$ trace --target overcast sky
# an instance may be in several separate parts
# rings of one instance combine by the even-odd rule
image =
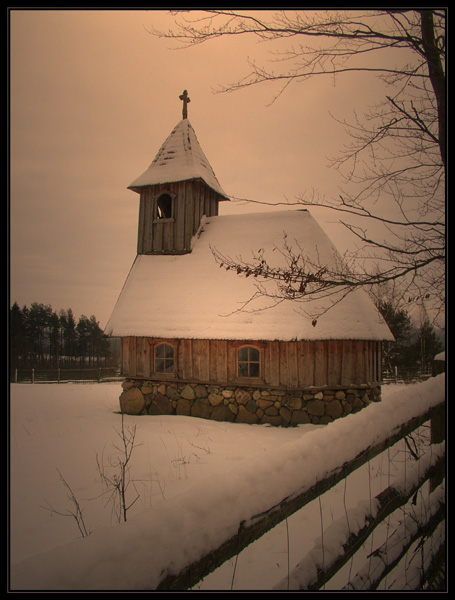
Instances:
[[[213,88],[239,79],[248,72],[246,57],[268,57],[268,48],[251,38],[222,39],[186,50],[171,50],[171,42],[152,36],[147,30],[153,27],[171,28],[174,17],[163,11],[12,10],[10,14],[10,160],[10,301],[29,306],[33,301],[51,305],[54,310],[72,308],[75,317],[95,315],[104,328],[136,255],[139,196],[126,187],[145,170],[182,115],[179,95],[187,88],[191,99],[188,116],[200,143],[226,194],[273,203],[316,189],[321,195],[337,196],[341,176],[327,165],[347,139],[342,126],[329,115],[345,118],[378,101],[378,85],[373,77],[345,76],[334,82],[330,77],[292,86],[270,106],[277,88],[267,84],[228,94],[213,94]],[[320,211],[311,211],[339,246],[346,238],[332,222],[333,216]],[[245,207],[227,202],[221,204],[220,214],[247,211],[277,210],[258,205]]]

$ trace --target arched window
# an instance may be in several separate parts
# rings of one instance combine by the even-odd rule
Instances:
[[[166,343],[162,343],[155,346],[154,361],[154,371],[157,373],[174,374],[174,347]]]
[[[238,377],[256,378],[260,378],[260,351],[258,348],[251,346],[243,346],[238,349]]]
[[[168,219],[173,219],[173,202],[172,197],[166,193],[159,196],[156,201],[156,213],[155,217],[157,220]]]

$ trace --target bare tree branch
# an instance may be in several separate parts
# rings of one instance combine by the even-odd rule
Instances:
[[[204,43],[223,37],[253,36],[273,49],[271,66],[248,60],[249,72],[233,83],[221,86],[220,91],[229,92],[258,84],[275,83],[279,86],[273,102],[292,84],[306,82],[317,76],[357,72],[360,78],[367,72],[378,75],[388,89],[382,100],[360,119],[354,112],[354,121],[339,121],[345,128],[350,141],[332,161],[332,167],[340,170],[347,188],[335,199],[308,197],[302,194],[293,202],[287,201],[279,204],[322,207],[347,218],[339,221],[360,245],[347,257],[349,267],[341,263],[334,269],[309,261],[305,251],[296,253],[284,244],[282,251],[287,255],[287,269],[276,269],[263,255],[248,263],[223,256],[214,248],[214,256],[221,266],[242,276],[253,276],[257,282],[257,293],[302,301],[312,298],[327,297],[335,292],[400,280],[413,297],[431,295],[442,307],[444,299],[445,233],[446,96],[445,87],[445,11],[440,9],[406,9],[327,10],[239,11],[233,10],[175,11],[175,28],[166,32],[151,30],[154,35],[175,41],[182,47]],[[262,281],[276,281],[276,292],[265,289]]]

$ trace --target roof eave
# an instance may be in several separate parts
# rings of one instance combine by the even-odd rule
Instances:
[[[131,190],[137,193],[140,193],[142,189],[153,186],[158,185],[164,185],[174,183],[179,183],[185,181],[195,181],[199,180],[204,182],[207,186],[220,196],[220,201],[231,201],[228,195],[223,192],[223,193],[207,183],[203,178],[199,177],[195,177],[190,179],[168,180],[158,181],[152,183],[148,183],[139,185],[132,184],[126,187]]]

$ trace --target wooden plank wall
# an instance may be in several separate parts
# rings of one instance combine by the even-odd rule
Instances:
[[[218,214],[218,203],[220,196],[200,180],[195,180],[144,187],[141,191],[139,212],[138,243],[137,249],[138,253],[182,252],[190,249],[191,239],[199,227],[203,215],[214,216]],[[160,195],[165,192],[175,195],[173,220],[154,222],[155,199]]]
[[[342,387],[382,381],[381,354],[381,343],[372,341],[317,341],[281,342],[260,342],[262,376],[260,384],[273,387],[298,388],[331,386]],[[255,380],[238,382],[237,373],[237,349],[242,343],[223,340],[182,340],[177,341],[177,379],[184,381],[198,381],[206,383],[242,384],[261,385]],[[145,378],[160,378],[153,374],[152,353],[153,343],[160,341],[142,337],[122,338],[122,374],[126,376]],[[254,341],[243,343],[255,345]]]

